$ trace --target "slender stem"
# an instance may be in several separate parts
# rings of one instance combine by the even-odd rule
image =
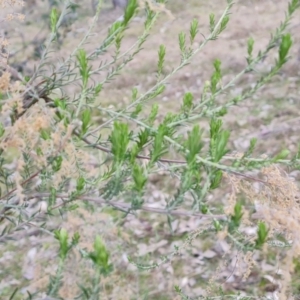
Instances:
[[[190,61],[209,41],[214,39],[219,29],[219,27],[224,18],[228,15],[229,7],[230,9],[231,5],[228,5],[223,13],[214,29],[211,33],[208,38],[203,41],[198,48],[194,50],[188,58],[183,59],[179,65],[170,73],[163,78],[163,79],[158,82],[143,95],[134,101],[123,110],[107,121],[100,125],[97,129],[98,130],[108,125],[127,111],[133,107],[140,103],[148,97],[162,85],[166,83],[170,78],[186,65],[190,62]],[[96,130],[94,129],[88,134],[92,134]]]
[[[139,209],[140,210],[151,213],[163,214],[168,215],[192,217],[198,217],[212,219],[210,218],[222,219],[226,219],[226,215],[209,215],[191,212],[190,211],[178,210],[171,211],[169,210],[142,205]],[[97,197],[85,195],[76,196],[76,200],[81,200],[103,205],[103,204],[112,206],[119,209],[126,210],[131,210],[131,204],[122,202],[112,201],[107,201],[101,197]],[[26,196],[41,198],[42,197],[47,197],[51,196],[51,193],[31,193]],[[57,194],[56,198],[67,199],[71,196],[67,194]],[[65,205],[69,201],[58,204],[51,209],[53,210]],[[71,201],[75,201],[74,197]]]
[[[205,160],[199,156],[196,157],[203,163],[217,168],[230,173],[243,177],[248,179],[266,184],[268,184],[267,182],[258,178],[242,173],[241,173],[234,169],[232,169],[226,166],[218,164],[216,164],[207,160]],[[79,133],[74,134],[87,144],[92,146],[92,147],[107,153],[111,153],[111,150],[108,148],[100,145],[94,144],[91,142],[86,138],[80,137]],[[163,158],[162,158],[157,161],[163,163],[177,164],[186,165],[186,161],[182,160],[178,160]],[[140,159],[151,160],[151,157],[143,155],[137,155],[136,158]],[[176,143],[176,146],[182,147],[182,149],[186,149],[185,148],[171,139],[167,140]]]

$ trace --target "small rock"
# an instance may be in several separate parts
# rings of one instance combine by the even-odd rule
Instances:
[[[203,254],[204,257],[209,259],[215,257],[217,255],[216,252],[215,252],[211,250],[206,250]]]

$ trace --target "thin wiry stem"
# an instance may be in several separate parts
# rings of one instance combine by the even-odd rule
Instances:
[[[56,29],[53,33],[52,31],[46,43],[46,45],[41,57],[40,62],[31,78],[28,82],[29,87],[30,86],[36,78],[40,71],[41,67],[43,64],[49,51],[49,49],[53,41],[57,34],[57,30],[60,26],[66,14],[66,12],[70,4],[70,1],[66,1],[56,25]]]
[[[209,36],[209,37],[204,40],[197,49],[194,50],[188,57],[183,59],[179,65],[171,72],[158,82],[143,95],[134,101],[123,110],[107,121],[102,124],[98,127],[90,132],[88,133],[91,134],[105,127],[111,123],[133,107],[142,102],[154,92],[162,85],[166,83],[170,78],[190,62],[193,57],[211,40],[213,40],[215,36],[219,29],[219,27],[222,21],[228,14],[229,10],[232,5],[228,5],[220,18],[213,31]]]
[[[203,163],[209,162],[208,164],[226,172],[228,172],[248,179],[266,184],[269,184],[265,181],[254,177],[237,171],[228,167],[210,162],[199,157],[199,159],[201,159]],[[106,147],[90,142],[87,138],[82,137],[77,133],[74,134],[87,144],[97,149],[107,153],[112,153],[110,149]],[[179,164],[186,165],[187,163],[186,161],[173,159],[162,158],[157,161],[163,163],[175,164]],[[140,159],[151,160],[150,156],[141,155],[137,155],[136,158]],[[177,147],[182,145],[176,143]]]
[[[37,175],[38,177],[39,173],[43,170],[40,170],[38,171],[33,174],[28,178],[22,182],[21,181],[21,186],[25,185],[26,184],[36,177]],[[0,201],[3,200],[7,199],[12,194],[18,189],[16,188],[13,189],[0,198]]]
[[[189,211],[179,210],[171,210],[156,208],[144,205],[142,205],[139,210],[151,213],[163,214],[168,215],[192,217],[198,217],[212,219],[210,218],[222,219],[226,219],[226,215],[210,215],[195,213]],[[122,202],[112,201],[108,201],[100,197],[96,197],[85,195],[76,196],[76,200],[81,200],[95,203],[97,204],[113,206],[113,207],[124,210],[131,210],[131,204]],[[44,197],[48,197],[52,195],[49,193],[31,193],[26,196],[39,198]],[[65,194],[57,194],[56,197],[63,199],[69,199],[71,195]],[[65,201],[52,207],[52,210],[56,209],[65,205],[69,201]],[[75,200],[72,199],[71,202]]]

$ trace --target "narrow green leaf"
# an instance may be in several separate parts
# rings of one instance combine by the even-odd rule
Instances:
[[[160,75],[162,73],[164,65],[165,57],[166,53],[166,49],[164,45],[160,45],[158,53],[158,59],[159,57],[158,64],[158,75]]]
[[[193,19],[191,23],[190,30],[190,42],[192,45],[198,32],[199,23],[197,19]]]
[[[50,15],[50,24],[52,33],[55,33],[57,29],[56,27],[58,20],[58,13],[56,8],[52,8]]]

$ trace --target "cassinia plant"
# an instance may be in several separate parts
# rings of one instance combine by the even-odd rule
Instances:
[[[95,205],[114,208],[127,214],[142,211],[164,215],[171,228],[172,219],[184,216],[197,216],[205,220],[203,228],[189,234],[188,238],[172,252],[152,264],[140,264],[132,257],[129,261],[143,271],[158,267],[169,261],[198,236],[209,233],[214,235],[216,239],[226,239],[244,258],[248,257],[250,274],[252,253],[271,247],[285,247],[286,257],[282,267],[283,277],[289,278],[289,267],[300,252],[298,232],[300,227],[297,221],[300,215],[295,200],[297,187],[285,177],[276,165],[280,164],[297,170],[300,166],[299,152],[292,155],[285,149],[274,157],[253,157],[256,141],[252,139],[248,150],[240,155],[235,155],[229,146],[230,132],[223,126],[222,117],[231,113],[231,108],[250,98],[276,75],[288,60],[292,41],[291,35],[286,32],[288,25],[299,4],[299,0],[291,0],[283,21],[271,36],[267,46],[255,55],[254,50],[254,39],[248,39],[246,66],[228,82],[222,81],[222,65],[220,60],[215,60],[212,67],[212,75],[205,84],[198,100],[189,92],[184,94],[180,111],[167,114],[163,120],[158,121],[159,105],[153,100],[164,94],[167,83],[188,64],[193,64],[194,57],[201,54],[202,49],[211,45],[223,32],[228,24],[233,1],[227,0],[227,6],[219,19],[213,14],[209,15],[209,36],[201,36],[198,20],[191,20],[189,32],[181,32],[178,37],[179,53],[179,63],[167,74],[164,64],[169,51],[163,44],[158,48],[156,83],[144,93],[134,86],[130,102],[119,109],[113,109],[101,103],[101,92],[141,51],[160,13],[166,11],[164,0],[146,1],[130,0],[124,12],[123,18],[114,22],[108,29],[106,38],[91,52],[85,50],[101,10],[101,0],[91,26],[76,48],[64,59],[56,57],[55,50],[64,18],[73,6],[71,2],[65,0],[62,9],[52,8],[50,16],[50,34],[44,45],[39,63],[30,77],[24,77],[9,66],[9,56],[5,50],[2,54],[2,74],[0,78],[1,119],[0,128],[0,172],[1,188],[0,213],[1,223],[0,242],[5,243],[15,237],[16,233],[35,227],[53,236],[60,246],[56,272],[50,279],[47,291],[40,291],[23,299],[38,299],[40,292],[44,292],[50,297],[59,297],[66,261],[73,248],[79,248],[80,235],[75,232],[71,238],[64,228],[51,229],[42,217],[64,214],[83,205],[91,210]],[[109,251],[101,238],[96,236],[93,250],[79,249],[83,259],[92,261],[95,270],[88,286],[80,285],[79,299],[101,299],[101,278],[109,275],[113,267]],[[168,200],[164,208],[154,209],[147,205],[147,186],[150,176],[162,172],[180,184]],[[237,96],[230,97],[228,92],[248,73],[256,73],[256,67],[274,48],[278,50],[277,58],[270,69],[262,74]],[[250,202],[259,201],[258,218],[256,234],[249,236],[241,232],[240,228],[248,219],[249,210],[237,195],[242,192]],[[145,16],[143,32],[132,46],[124,51],[122,43],[130,23],[138,12]],[[219,188],[224,176],[226,181],[233,189],[226,208],[207,203],[207,196]],[[238,294],[225,295],[221,284],[212,279],[206,294],[192,299],[243,299]],[[290,294],[290,280],[284,279],[278,295],[284,299]],[[44,207],[33,211],[28,209],[37,201],[47,203]],[[177,285],[174,290],[184,299],[191,299]],[[102,60],[101,56],[109,51],[114,51],[110,60]],[[200,120],[207,120],[207,128],[202,128],[196,123]],[[260,198],[252,185],[253,181],[259,183]],[[99,114],[109,116],[100,124],[97,118]],[[284,232],[285,238],[277,239],[277,232]],[[154,103],[149,111],[145,109],[145,103]],[[11,300],[19,293],[17,289],[11,293]],[[253,295],[244,295],[244,299],[254,299]],[[248,175],[252,170],[257,170],[256,175]],[[226,93],[226,100],[218,100]],[[6,49],[4,37],[1,46]],[[1,0],[1,5],[10,2]],[[264,177],[258,177],[259,171]]]

